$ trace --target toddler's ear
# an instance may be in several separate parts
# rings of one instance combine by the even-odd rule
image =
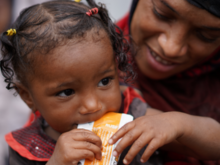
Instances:
[[[16,83],[16,89],[21,98],[28,106],[33,112],[37,111],[37,110],[32,97],[28,89],[23,85],[19,83]]]

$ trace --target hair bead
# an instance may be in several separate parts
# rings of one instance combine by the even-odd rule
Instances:
[[[96,7],[91,9],[87,12],[86,11],[86,15],[91,16],[98,13],[98,8]]]
[[[7,36],[12,36],[16,34],[16,29],[11,29],[7,30]]]

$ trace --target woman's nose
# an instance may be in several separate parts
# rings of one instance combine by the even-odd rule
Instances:
[[[84,115],[87,114],[93,113],[98,111],[102,109],[102,105],[98,98],[99,97],[97,97],[94,95],[88,95],[84,97],[82,97],[81,101],[82,99],[81,103],[82,101],[81,105],[82,104],[81,108],[79,112]]]
[[[182,30],[180,29],[178,30],[172,30],[168,33],[161,33],[158,39],[159,44],[162,49],[165,56],[170,57],[178,57],[186,55],[186,54],[188,50],[188,46],[186,41],[187,35],[187,33],[183,31],[187,29]]]

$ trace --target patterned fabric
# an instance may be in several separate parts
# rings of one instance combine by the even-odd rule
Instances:
[[[55,140],[54,140],[44,133],[43,128],[44,127],[43,123],[44,119],[41,117],[37,117],[37,119],[30,125],[23,128],[19,130],[13,132],[6,135],[5,138],[10,147],[14,150],[18,152],[21,156],[26,158],[30,160],[44,161],[48,161],[52,154],[53,153],[56,142]]]
[[[27,149],[30,153],[36,157],[41,158],[50,158],[53,152],[55,145],[56,142],[52,139],[46,135],[42,129],[40,124],[43,119],[42,118],[38,118],[33,124],[23,129],[21,129],[17,131],[12,132],[12,135],[17,141],[19,143]]]

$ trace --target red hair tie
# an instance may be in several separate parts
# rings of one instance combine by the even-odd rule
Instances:
[[[98,13],[98,8],[94,7],[96,8],[93,8],[87,12],[86,11],[86,15],[91,16]]]

